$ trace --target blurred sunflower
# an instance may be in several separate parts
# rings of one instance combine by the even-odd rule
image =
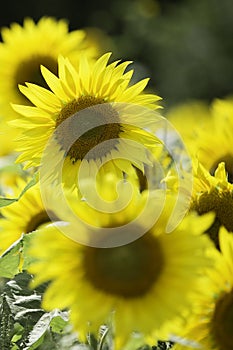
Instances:
[[[195,292],[202,269],[209,264],[209,259],[205,255],[205,250],[210,244],[209,238],[201,234],[210,224],[212,216],[198,216],[190,213],[183,221],[171,234],[165,234],[163,230],[169,217],[163,216],[163,220],[160,220],[140,238],[128,244],[115,247],[104,248],[82,245],[68,238],[59,231],[59,226],[51,226],[42,228],[34,238],[28,253],[35,259],[29,269],[30,273],[34,274],[33,287],[47,281],[51,282],[43,297],[43,307],[49,310],[56,308],[69,308],[71,312],[71,320],[81,340],[85,341],[88,332],[97,335],[99,327],[104,324],[114,328],[116,348],[122,349],[132,332],[139,332],[146,335],[146,341],[154,345],[158,339],[165,339],[180,325],[184,310],[190,306],[189,301],[190,294]],[[134,204],[130,210],[123,210],[114,214],[103,216],[97,211],[91,216],[91,220],[97,224],[96,235],[101,234],[104,227],[113,228],[130,223],[134,218],[136,213],[141,211],[145,204],[144,200],[141,195],[132,198]],[[85,225],[80,224],[73,236],[82,234],[86,229]],[[136,223],[143,229],[147,226],[145,222]],[[90,221],[90,216],[87,210],[85,221]],[[125,235],[129,233],[126,226]]]
[[[180,133],[183,138],[190,153],[193,157],[198,157],[200,161],[206,168],[213,175],[217,167],[220,162],[225,162],[225,167],[228,174],[228,181],[233,183],[233,150],[231,146],[231,143],[233,131],[233,99],[215,99],[209,107],[204,104],[199,104],[199,107],[192,104],[190,104],[190,111],[185,108],[177,108],[177,110],[171,110],[168,116],[170,120]]]
[[[191,139],[195,140],[198,135],[199,129],[202,129],[205,125],[205,124],[209,123],[210,112],[208,104],[202,101],[195,100],[185,103],[179,104],[169,108],[166,113],[166,117],[178,131],[183,139],[186,145],[186,141],[189,148]]]
[[[229,231],[233,232],[233,218],[232,214],[233,200],[233,185],[228,182],[227,174],[225,169],[225,165],[223,162],[219,164],[213,177],[200,162],[194,162],[194,181],[193,194],[191,204],[191,209],[195,210],[201,215],[211,211],[215,213],[215,219],[213,223],[206,232],[215,243],[216,247],[219,248],[219,230],[222,225]]]
[[[90,42],[86,42],[84,30],[68,31],[68,25],[66,20],[56,20],[51,17],[43,17],[36,23],[30,18],[25,19],[22,26],[16,23],[12,23],[10,28],[5,27],[1,30],[2,42],[0,45],[0,102],[1,115],[5,118],[10,119],[15,116],[15,112],[11,107],[10,103],[19,103],[31,105],[30,101],[25,98],[18,89],[18,85],[26,82],[30,82],[47,87],[40,71],[40,65],[42,64],[56,74],[58,69],[57,64],[57,59],[59,54],[69,57],[74,63],[79,57],[80,53],[84,51],[89,57],[96,57],[98,50],[94,45],[90,46]]]
[[[72,184],[77,183],[77,173],[81,163],[85,175],[89,176],[103,163],[102,170],[118,172],[121,177],[123,172],[127,174],[132,172],[132,164],[143,171],[145,162],[150,164],[147,153],[148,149],[153,149],[161,143],[155,135],[143,129],[149,126],[154,121],[158,121],[151,111],[160,107],[156,102],[160,99],[157,95],[142,93],[148,82],[147,78],[133,85],[129,86],[133,70],[125,72],[130,62],[119,63],[119,61],[108,64],[111,53],[106,53],[93,63],[89,61],[85,55],[80,58],[78,71],[74,67],[68,59],[60,56],[58,62],[58,77],[45,67],[41,68],[42,74],[51,91],[33,84],[26,83],[27,87],[20,85],[20,91],[36,106],[13,105],[14,110],[23,116],[13,123],[23,131],[18,140],[18,149],[22,154],[18,157],[17,162],[26,162],[26,167],[40,165],[45,147],[50,144],[49,157],[46,163],[48,173],[54,173],[57,166],[61,169],[61,160],[64,160],[63,175],[66,183]],[[148,108],[138,112],[139,106]]]
[[[51,223],[51,217],[56,218],[53,214],[52,211],[46,210],[42,202],[39,185],[37,184],[26,191],[19,200],[15,202],[8,206],[1,209],[0,228],[0,255],[7,249],[16,241],[20,238],[23,233],[26,234],[31,232],[46,224]],[[18,197],[20,191],[21,193],[26,185],[26,181],[18,177],[16,182],[18,183],[11,189],[14,190],[14,197]],[[51,194],[48,188],[49,196]]]
[[[19,180],[21,183],[22,179],[26,180],[30,175],[28,172],[23,170],[21,166],[14,163],[14,158],[10,157],[4,157],[0,158],[0,196],[13,198],[18,197],[20,193],[20,189],[18,186]]]
[[[180,334],[181,344],[177,344],[174,346],[174,350],[190,350],[196,348],[210,350],[228,350],[233,349],[233,339],[232,335],[233,315],[233,236],[222,227],[219,234],[220,238],[220,243],[221,253],[214,249],[210,253],[216,262],[216,267],[207,271],[206,274],[206,280],[203,284],[202,292],[200,294],[194,301],[195,305],[194,311],[188,321],[187,326]]]
[[[14,128],[7,124],[5,120],[1,118],[0,119],[0,136],[1,142],[0,153],[0,157],[5,156],[11,156],[15,155],[16,158],[16,153],[15,149],[16,145],[15,139],[18,134],[18,131]]]
[[[204,129],[202,128],[197,136],[196,141],[196,148],[198,148],[198,156],[203,165],[209,170],[212,175],[220,162],[224,162],[225,164],[226,171],[228,175],[228,181],[232,183],[233,181],[233,151],[231,145],[232,136],[233,132],[233,100],[224,100],[216,99],[212,104],[211,108],[211,112],[212,118],[210,118],[209,124],[213,124]],[[199,142],[199,148],[197,145]]]

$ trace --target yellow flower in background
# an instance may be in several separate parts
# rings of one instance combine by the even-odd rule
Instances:
[[[8,206],[1,209],[0,228],[0,255],[7,249],[24,234],[30,233],[45,224],[51,223],[51,218],[57,219],[49,209],[44,207],[41,197],[39,184],[37,184],[26,191],[20,199],[12,204]],[[25,187],[27,183],[24,179],[18,177],[16,185],[11,188],[14,190],[14,194],[13,198],[17,198],[20,193]],[[48,188],[47,191],[51,196],[52,190],[50,192]]]
[[[121,62],[117,61],[107,64],[112,53],[106,53],[93,63],[89,61],[85,55],[80,58],[79,67],[77,71],[68,59],[60,56],[58,62],[58,77],[42,65],[41,72],[51,91],[33,84],[26,83],[27,86],[20,86],[20,90],[35,106],[13,105],[14,110],[23,116],[13,123],[23,131],[18,139],[18,150],[22,154],[18,157],[17,162],[25,162],[27,167],[40,165],[45,147],[53,134],[54,138],[51,143],[50,156],[47,166],[47,173],[52,172],[64,160],[64,180],[66,184],[72,185],[77,182],[77,173],[81,163],[86,177],[91,175],[103,162],[102,171],[117,172],[121,177],[123,173],[132,173],[132,164],[143,171],[145,163],[149,163],[147,151],[141,147],[153,149],[161,142],[153,134],[143,130],[138,125],[146,127],[153,123],[153,115],[148,119],[149,112],[141,111],[137,114],[137,105],[151,110],[159,108],[157,102],[160,98],[156,95],[144,93],[144,89],[148,82],[148,78],[130,86],[130,82],[133,72],[132,70],[125,72],[130,62]],[[75,135],[90,125],[91,129],[83,133],[77,140]],[[84,158],[93,148],[100,145],[100,148]],[[85,114],[81,117],[76,113],[85,110]],[[98,126],[92,126],[92,121],[97,122]],[[119,106],[115,102],[124,104]],[[132,143],[127,142],[132,139]]]
[[[36,23],[30,18],[25,19],[22,26],[17,23],[12,23],[9,28],[5,27],[1,30],[2,42],[0,45],[0,111],[2,116],[6,119],[10,119],[15,118],[15,113],[10,104],[11,103],[19,103],[31,105],[30,101],[19,91],[18,85],[29,82],[47,87],[40,71],[40,65],[42,64],[56,74],[58,70],[57,63],[58,54],[62,54],[70,58],[72,62],[76,62],[81,52],[85,51],[87,55],[94,58],[98,53],[98,49],[94,45],[90,46],[86,41],[86,34],[84,30],[77,30],[69,32],[67,21],[63,19],[57,20],[51,17],[43,17]]]
[[[200,127],[196,140],[196,149],[198,149],[198,156],[201,162],[210,172],[213,175],[217,167],[220,162],[224,162],[225,164],[226,171],[228,175],[228,181],[232,183],[233,177],[233,151],[231,145],[232,136],[233,130],[233,100],[225,100],[215,99],[211,106],[211,113],[212,117],[208,129],[204,130]]]
[[[15,150],[16,144],[15,139],[18,134],[18,130],[17,130],[6,123],[6,121],[2,118],[0,118],[0,140],[1,144],[0,149],[0,157],[11,155],[10,156],[16,155],[15,156],[15,158],[17,154]]]
[[[183,108],[172,109],[168,114],[169,119],[180,133],[183,138],[191,156],[198,157],[200,161],[206,168],[213,175],[219,163],[224,161],[229,182],[233,182],[233,149],[231,144],[233,131],[233,99],[215,99],[210,105],[209,107],[203,103],[203,107],[190,104],[190,109]]]
[[[174,346],[174,350],[190,350],[196,348],[206,350],[229,350],[233,348],[232,326],[233,324],[233,236],[222,227],[220,230],[220,243],[221,253],[214,249],[210,253],[216,262],[216,266],[206,272],[206,279],[203,283],[202,291],[196,299],[194,299],[194,310],[187,323],[187,327],[179,334],[181,343]]]
[[[229,183],[227,178],[227,174],[225,170],[225,165],[223,162],[219,164],[213,177],[200,162],[196,161],[194,164],[194,183],[193,194],[191,204],[191,208],[197,211],[200,215],[213,211],[215,214],[215,219],[213,224],[206,231],[211,238],[219,249],[219,230],[222,225],[229,231],[233,231],[233,217],[232,213],[233,201],[233,185]]]
[[[188,102],[179,104],[169,108],[165,115],[166,117],[178,131],[183,139],[185,144],[187,143],[187,147],[189,148],[191,140],[195,140],[198,135],[200,129],[202,129],[205,125],[209,125],[210,112],[208,104],[202,101],[195,100]]]
[[[19,182],[21,182],[24,178],[26,182],[26,180],[30,175],[31,174],[23,170],[21,165],[18,165],[14,163],[15,158],[13,157],[7,156],[9,157],[1,157],[0,160],[0,196],[12,198],[18,197],[20,193]]]
[[[82,245],[61,234],[59,226],[51,225],[40,230],[32,239],[32,245],[27,253],[35,259],[28,271],[34,275],[33,287],[47,281],[51,282],[43,297],[43,308],[50,310],[57,308],[67,308],[71,310],[71,322],[78,333],[78,337],[84,341],[88,332],[97,335],[99,327],[104,324],[113,325],[117,348],[122,349],[133,331],[143,333],[149,343],[155,344],[158,339],[166,339],[171,332],[175,332],[182,322],[183,312],[190,307],[190,295],[198,289],[198,281],[204,267],[209,264],[209,259],[205,257],[205,249],[209,247],[210,241],[206,236],[200,234],[211,224],[212,216],[198,216],[194,214],[188,215],[178,227],[170,234],[165,234],[164,228],[171,212],[169,209],[155,224],[139,238],[127,244],[106,248]],[[132,199],[133,203],[124,210],[107,216],[96,211],[87,211],[83,210],[82,219],[87,222],[95,222],[98,227],[95,232],[96,236],[101,236],[103,228],[114,228],[129,224],[135,217],[135,213],[140,213],[145,204],[143,195],[138,192]],[[139,225],[142,230],[148,226],[146,220],[137,222],[129,232],[125,226],[125,235],[135,233]],[[86,235],[87,227],[81,223],[74,228],[73,236],[82,235],[82,230]]]
[[[86,33],[86,38],[87,44],[91,47],[97,47],[98,49],[99,55],[101,55],[109,51],[117,53],[117,49],[116,44],[113,39],[111,35],[110,35],[104,30],[100,28],[91,26],[92,27],[86,27],[85,25],[84,29]]]
[[[196,147],[198,150],[198,156],[201,162],[210,172],[213,175],[217,167],[220,162],[224,162],[229,182],[233,182],[233,150],[231,146],[232,137],[233,131],[233,100],[225,100],[215,99],[211,106],[211,113],[212,117],[208,123],[213,125],[205,129],[203,128],[199,130],[199,134],[196,139]]]

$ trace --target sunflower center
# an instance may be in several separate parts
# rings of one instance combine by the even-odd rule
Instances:
[[[211,211],[215,212],[216,216],[215,215],[215,220],[208,230],[206,232],[214,242],[217,248],[219,249],[219,229],[223,224],[228,231],[233,232],[233,213],[232,209],[233,203],[233,193],[230,191],[219,191],[218,189],[214,189],[210,193],[204,192],[200,197],[194,200],[192,204],[192,209],[196,210],[200,216],[201,215]]]
[[[15,83],[17,87],[17,91],[18,89],[18,84],[24,85],[26,81],[27,82],[33,83],[40,86],[44,87],[48,89],[48,86],[43,78],[43,77],[40,70],[40,65],[42,65],[49,69],[50,71],[56,75],[57,75],[58,71],[58,67],[57,63],[55,59],[49,56],[43,55],[35,55],[29,59],[22,62],[21,63],[15,73]],[[27,101],[28,105],[29,101],[24,95],[20,94],[21,99],[23,96]]]
[[[139,239],[133,242],[123,246],[111,248],[98,248],[88,247],[84,255],[85,276],[89,282],[97,288],[111,294],[126,298],[140,297],[146,294],[152,287],[160,275],[164,261],[161,247],[158,240],[148,232],[148,233]]]
[[[232,325],[233,327],[233,289],[231,292],[225,295],[217,302],[212,320],[212,331],[216,342],[221,350],[232,350],[233,348]]]
[[[29,233],[41,227],[42,225],[51,223],[52,219],[53,221],[57,221],[59,219],[51,212],[47,212],[43,210],[42,211],[38,213],[31,217],[30,221],[27,224],[27,226],[25,230],[25,233]]]
[[[226,154],[226,155],[222,157],[213,164],[210,171],[211,175],[214,175],[215,171],[217,168],[220,162],[224,162],[225,164],[225,168],[228,175],[228,181],[231,183],[233,183],[233,155],[231,154]]]
[[[65,154],[70,157],[75,162],[84,158],[89,159],[96,159],[104,156],[113,149],[118,142],[119,135],[121,130],[120,119],[116,110],[115,110],[101,98],[97,98],[90,96],[83,96],[68,104],[62,109],[56,120],[56,138],[62,149],[68,152]],[[77,113],[82,110],[81,114]],[[109,141],[106,143],[103,141]]]

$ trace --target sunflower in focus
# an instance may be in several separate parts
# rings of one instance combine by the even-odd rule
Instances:
[[[42,200],[40,192],[40,188],[38,184],[37,184],[26,191],[19,200],[1,209],[0,228],[0,255],[7,249],[16,241],[20,238],[22,234],[27,234],[31,232],[36,230],[44,225],[48,224],[52,221],[57,219],[51,210],[45,207]],[[14,190],[14,194],[13,198],[18,197],[20,192],[22,192],[27,184],[27,183],[22,177],[20,178],[18,177],[15,185],[12,189]],[[48,195],[51,196],[52,192],[48,189],[47,190]]]
[[[148,82],[148,78],[130,86],[133,70],[125,71],[130,62],[121,62],[117,61],[107,64],[112,53],[107,53],[94,62],[88,60],[87,56],[83,55],[79,61],[79,68],[75,69],[68,58],[60,56],[58,62],[58,77],[45,67],[41,67],[42,74],[51,91],[29,82],[24,86],[20,85],[20,90],[35,106],[13,105],[14,110],[21,114],[21,118],[14,121],[14,125],[21,129],[21,136],[19,136],[17,150],[21,153],[16,162],[26,162],[25,167],[39,166],[42,161],[43,166],[47,167],[45,172],[53,174],[63,166],[63,179],[67,185],[78,184],[77,173],[82,162],[83,177],[90,176],[98,169],[110,172],[115,172],[122,177],[122,173],[127,174],[132,173],[133,164],[143,172],[145,163],[151,164],[148,154],[148,149],[152,150],[162,143],[156,136],[143,128],[149,127],[151,123],[158,121],[158,115],[153,110],[159,108],[157,102],[160,98],[155,94],[142,93]],[[49,155],[46,161],[42,158],[45,150]]]
[[[98,49],[94,45],[89,46],[90,42],[86,42],[86,34],[84,30],[76,30],[69,33],[67,20],[56,20],[51,17],[43,17],[36,23],[30,18],[25,19],[22,26],[16,23],[12,23],[10,28],[5,27],[1,30],[2,42],[0,45],[0,101],[1,115],[6,119],[11,119],[15,117],[15,112],[11,107],[10,103],[19,103],[31,105],[31,102],[18,90],[18,85],[29,82],[47,87],[40,70],[41,63],[56,75],[58,70],[57,63],[58,54],[62,54],[70,58],[72,62],[76,62],[81,52],[85,51],[88,56],[94,58],[98,53]]]
[[[180,339],[185,339],[185,346],[184,341],[174,346],[174,350],[190,350],[194,348],[198,348],[208,350],[228,350],[233,349],[232,327],[233,323],[233,243],[233,236],[223,227],[221,227],[219,237],[220,235],[220,243],[221,253],[214,248],[210,253],[216,262],[216,267],[206,272],[206,280],[203,284],[202,291],[196,300],[194,300],[195,306],[193,314],[189,319],[186,327],[183,332],[180,333]]]
[[[141,194],[138,190],[137,195],[131,197],[132,204],[125,210],[107,215],[101,215],[97,209],[90,218],[89,211],[86,211],[86,218],[81,218],[87,222],[93,221],[97,226],[95,233],[98,237],[104,236],[103,231],[106,227],[110,230],[120,226],[125,228],[125,235],[131,234],[139,228],[146,233],[125,245],[98,247],[80,244],[62,234],[59,225],[42,228],[32,240],[32,244],[28,252],[33,258],[33,262],[28,271],[34,275],[33,287],[47,281],[51,281],[43,297],[43,307],[49,310],[56,308],[67,308],[71,310],[71,321],[78,333],[79,338],[84,342],[88,333],[97,335],[100,326],[105,324],[114,330],[116,345],[116,349],[122,349],[133,331],[145,335],[147,343],[155,344],[160,339],[167,339],[170,333],[175,331],[182,323],[183,312],[190,307],[189,300],[190,295],[198,288],[198,282],[202,269],[209,264],[209,259],[204,254],[211,241],[206,236],[200,235],[210,224],[212,216],[198,216],[194,214],[188,215],[178,227],[170,234],[165,234],[164,230],[168,219],[167,215],[163,215],[151,228],[147,229],[145,220],[131,223],[135,217],[135,213],[140,213],[145,204],[143,196],[146,191]],[[76,228],[77,232],[73,232],[73,237],[87,231],[87,226],[81,223]],[[126,190],[122,194],[128,194]]]
[[[194,168],[194,182],[193,193],[191,203],[191,209],[196,210],[200,216],[211,211],[215,213],[215,220],[206,232],[215,243],[216,246],[219,250],[219,230],[222,225],[231,233],[233,230],[233,217],[232,213],[233,201],[233,185],[228,180],[224,162],[221,162],[216,169],[214,176],[212,176],[200,162],[196,160]]]

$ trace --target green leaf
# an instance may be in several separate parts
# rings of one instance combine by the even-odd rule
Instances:
[[[14,328],[14,334],[11,340],[12,345],[13,345],[11,350],[18,350],[19,348],[17,344],[16,343],[20,341],[20,338],[21,340],[24,332],[24,327],[19,324],[20,323],[15,323]]]
[[[9,206],[11,204],[19,200],[24,194],[24,193],[37,183],[39,179],[39,174],[37,171],[33,176],[32,178],[20,194],[18,198],[10,198],[0,197],[0,208],[3,207]]]
[[[14,326],[14,323],[13,318],[11,314],[11,310],[6,296],[4,293],[0,309],[0,349],[5,350],[9,350],[10,348],[11,339]]]
[[[68,350],[92,350],[94,349],[86,344],[81,344],[78,340],[77,334],[78,333],[74,332],[72,325],[69,323],[68,323],[64,330],[64,332],[60,338],[56,343],[57,345],[57,349]]]
[[[32,290],[30,284],[33,277],[24,271],[18,274],[12,279],[7,281],[3,289],[2,301],[0,307],[0,349],[3,350],[32,350],[36,349],[45,350],[57,349],[68,350],[94,350],[85,344],[81,344],[78,340],[77,335],[73,330],[68,318],[69,312],[56,309],[46,313],[41,307],[41,301],[48,284],[44,284]],[[24,235],[20,242],[24,242]]]
[[[56,316],[55,314],[50,324],[52,332],[58,333],[60,334],[64,332],[65,328],[67,325],[68,321],[68,317],[67,313],[63,312],[62,312],[59,310],[57,310],[58,315]]]
[[[45,333],[49,328],[51,320],[50,313],[46,313],[42,315],[42,316],[34,326],[32,330],[29,334],[25,349],[26,350],[31,349],[35,349],[35,345],[36,347],[39,341],[40,341],[41,337],[43,337]]]
[[[9,247],[0,257],[0,276],[7,278],[12,278],[22,270],[27,270],[28,267],[35,259],[31,257],[28,253],[28,249],[30,245],[31,239],[38,233],[35,231],[27,234],[22,234],[20,238]]]
[[[32,276],[24,272],[18,274],[11,280],[7,282],[4,289],[4,293],[6,294],[13,317],[14,315],[14,320],[23,326],[31,321],[36,323],[41,316],[42,309],[41,308],[41,293],[36,290],[32,290],[29,288],[29,284],[32,278]]]
[[[36,348],[40,340],[50,328],[51,327],[53,332],[59,333],[63,333],[64,329],[67,324],[68,320],[66,313],[63,312],[59,310],[54,310],[49,313],[46,313],[42,315],[42,316],[34,326],[28,337],[28,340],[26,344],[25,350],[31,350]]]
[[[0,260],[0,276],[3,277],[8,278],[12,278],[17,274],[20,272],[19,269],[21,259],[22,247],[22,238],[19,239],[19,240],[15,242],[12,246],[1,255]]]
[[[19,199],[13,199],[1,197],[0,200],[0,207],[5,207],[17,201]]]
[[[10,341],[9,345],[9,339],[8,332],[5,331],[1,338],[3,344],[8,344],[7,350],[12,349],[11,345],[15,349],[25,349],[26,344],[30,333],[34,326],[42,316],[44,312],[41,308],[41,304],[42,292],[40,292],[36,289],[32,291],[29,287],[29,284],[32,278],[32,276],[25,273],[20,273],[6,283],[4,289],[4,302],[6,303],[1,305],[5,306],[5,312],[0,315],[7,315],[8,319],[12,322],[13,326],[15,325],[13,333],[11,326]],[[1,350],[6,348],[0,347]]]
[[[22,248],[23,266],[23,270],[27,270],[27,269],[35,259],[33,256],[32,258],[28,252],[29,246],[30,248],[31,241],[34,237],[34,236],[38,234],[37,230],[32,232],[27,234],[22,237]]]
[[[24,194],[24,193],[37,183],[39,179],[39,172],[36,172],[33,176],[31,180],[29,182],[25,187],[21,193],[18,198],[19,200]]]

